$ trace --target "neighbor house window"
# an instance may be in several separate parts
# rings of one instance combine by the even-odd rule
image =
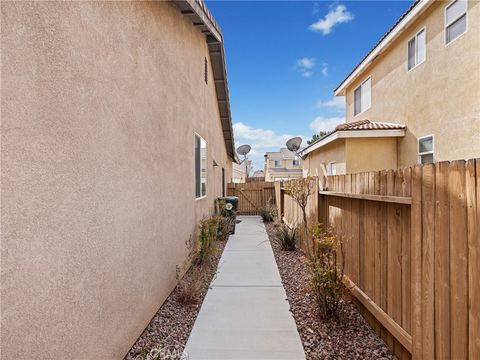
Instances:
[[[207,155],[206,153],[207,149],[207,145],[205,140],[198,135],[195,135],[195,190],[196,198],[200,198],[206,196],[206,191],[207,169]]]
[[[425,61],[426,55],[426,44],[425,46],[426,38],[426,32],[425,28],[417,33],[408,43],[408,70],[413,68]]]
[[[293,166],[299,166],[299,160],[298,159],[294,159],[293,162]]]
[[[354,92],[354,115],[360,114],[370,108],[371,104],[371,79],[369,78],[363,82]]]
[[[466,0],[456,0],[446,7],[445,12],[445,39],[447,45],[454,40],[467,31],[467,7],[468,5]]]
[[[429,135],[418,139],[418,146],[419,162],[422,164],[426,164],[435,162],[434,161],[434,139],[433,135]]]
[[[336,164],[335,162],[331,162],[330,164],[329,162],[329,170],[328,168],[329,175],[336,175],[337,171],[336,173]]]
[[[274,160],[274,167],[280,167],[281,165],[281,161],[279,160]]]

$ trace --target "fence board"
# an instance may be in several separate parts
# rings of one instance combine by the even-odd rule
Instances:
[[[480,271],[480,159],[476,159],[474,164],[472,164],[473,160],[469,161],[468,175],[468,204],[472,206],[469,210],[468,216],[469,226],[468,242],[469,254],[468,264],[469,294],[469,359],[473,359],[480,354],[480,282],[478,278]]]
[[[442,162],[437,164],[436,169],[436,187],[435,191],[436,197],[435,226],[435,314],[436,321],[435,332],[436,343],[435,350],[436,354],[445,354],[445,359],[450,359],[450,300],[449,296],[450,292],[450,269],[449,265],[450,253],[449,221],[444,220],[449,217],[449,197],[448,186],[449,162]]]
[[[455,335],[451,337],[451,357],[457,359],[466,359],[468,346],[467,342],[468,336],[468,301],[467,244],[467,228],[465,186],[465,161],[454,161],[450,163],[449,183],[450,205],[450,265],[451,287],[450,305],[451,327],[451,333]]]
[[[423,220],[422,233],[422,237],[423,241],[422,246],[422,315],[423,331],[422,335],[423,351],[423,359],[435,359],[434,338],[434,239],[435,229],[434,225],[435,207],[435,169],[433,164],[428,164],[423,166],[422,183],[422,216]]]

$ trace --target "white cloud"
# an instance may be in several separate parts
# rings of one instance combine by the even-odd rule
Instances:
[[[307,58],[306,57],[299,59],[297,62],[297,67],[299,68],[306,69],[310,69],[314,67],[315,65],[315,59],[313,58]]]
[[[253,161],[255,169],[262,169],[264,160],[263,155],[268,151],[277,151],[282,147],[286,147],[286,141],[293,137],[299,135],[285,134],[280,134],[272,130],[252,127],[241,122],[233,124],[234,135],[236,146],[243,144],[249,144],[252,148],[249,156]],[[302,136],[304,144],[306,144],[306,137]]]
[[[277,148],[284,147],[287,140],[294,136],[293,135],[287,134],[278,134],[272,130],[268,130],[260,128],[254,128],[241,122],[233,124],[234,135],[236,140],[242,140],[247,143],[248,143],[257,149],[262,148],[268,148],[275,147]]]
[[[321,108],[325,108],[344,111],[345,109],[345,97],[343,96],[336,96],[331,99],[326,101],[321,101],[321,100],[316,103],[316,107]]]
[[[297,61],[295,66],[298,72],[304,77],[309,77],[313,75],[313,71],[312,70],[315,66],[315,59],[313,58],[309,58],[305,57],[298,60]]]
[[[330,10],[325,16],[325,17],[310,25],[309,29],[313,31],[320,31],[323,35],[327,35],[331,33],[333,27],[339,24],[346,23],[354,19],[354,14],[348,11],[345,5],[340,4],[330,9]]]
[[[328,75],[328,64],[324,62],[323,64],[322,62],[321,74],[322,72],[323,77],[327,77]]]
[[[325,117],[319,116],[314,119],[309,125],[312,130],[316,133],[318,133],[321,131],[330,131],[334,130],[337,125],[345,122],[345,118],[341,117]]]

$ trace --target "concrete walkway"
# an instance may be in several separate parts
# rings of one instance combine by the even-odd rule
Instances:
[[[303,348],[294,320],[289,310],[289,306],[265,228],[259,217],[239,217],[240,222],[236,227],[236,234],[231,236],[220,260],[218,274],[207,294],[187,343],[186,350],[189,360],[201,360],[230,359],[245,360],[282,359],[295,360],[305,359]]]

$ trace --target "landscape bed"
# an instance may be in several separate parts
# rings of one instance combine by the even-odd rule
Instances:
[[[180,359],[202,304],[211,282],[217,271],[219,261],[225,247],[227,241],[217,239],[216,244],[218,250],[213,254],[211,259],[205,266],[206,274],[201,286],[199,299],[196,303],[184,304],[179,299],[181,291],[182,285],[191,280],[195,268],[193,265],[180,281],[172,292],[162,305],[125,357],[124,360],[134,360],[147,359],[147,355],[154,349],[158,350],[162,349],[171,356],[164,356],[159,358]]]
[[[311,291],[310,283],[311,279],[305,256],[300,250],[290,251],[284,251],[273,239],[275,228],[274,223],[265,223],[267,231],[291,309],[294,318],[302,341],[307,360],[332,359],[397,359],[366,322],[351,300],[346,295],[342,300],[338,318],[321,319],[314,295]]]

